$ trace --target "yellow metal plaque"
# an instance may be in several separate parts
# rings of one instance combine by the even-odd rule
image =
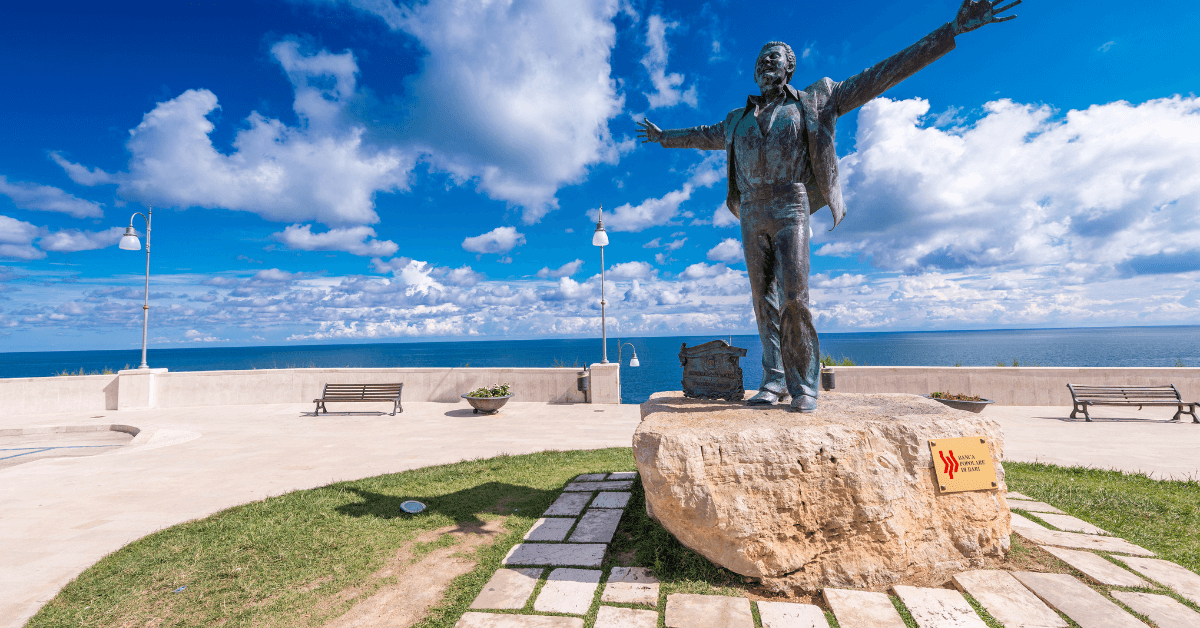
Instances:
[[[987,439],[982,437],[933,439],[929,441],[939,489],[941,493],[947,493],[993,489],[998,488],[996,471]]]

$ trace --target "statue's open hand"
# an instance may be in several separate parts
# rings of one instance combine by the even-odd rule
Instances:
[[[641,121],[637,122],[639,128],[638,132],[638,136],[642,141],[642,143],[660,142],[662,138],[662,130],[646,118]]]
[[[955,35],[960,34],[977,29],[985,25],[1015,19],[1016,15],[998,17],[999,14],[1021,4],[1022,0],[1017,0],[1000,8],[996,8],[996,5],[1005,0],[964,0],[957,14],[955,21]]]

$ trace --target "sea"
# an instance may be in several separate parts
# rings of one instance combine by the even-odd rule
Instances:
[[[819,342],[822,354],[859,365],[888,366],[1014,366],[1145,367],[1200,366],[1200,326],[1169,326],[959,331],[821,333]],[[148,365],[173,371],[235,370],[318,367],[582,367],[602,360],[601,338],[416,342],[238,347],[149,348]],[[679,389],[682,371],[678,356],[682,345],[695,346],[718,338],[749,351],[741,363],[747,388],[754,389],[762,378],[761,346],[756,335],[608,338],[607,360],[622,362],[622,403],[642,403],[654,392]],[[0,378],[53,376],[58,374],[97,373],[135,367],[140,363],[140,350],[25,352],[0,353]],[[628,366],[635,351],[640,366]]]

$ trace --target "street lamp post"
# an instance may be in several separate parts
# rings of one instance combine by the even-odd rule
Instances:
[[[145,298],[143,309],[142,358],[139,369],[148,369],[146,350],[148,318],[148,301],[150,254],[151,222],[152,207],[147,210],[146,215],[136,211],[131,217],[129,226],[119,242],[119,248],[123,250],[131,250],[135,251],[141,249],[141,244],[133,225],[134,216],[142,216],[146,224],[146,243],[145,247],[146,259],[145,284]]]
[[[633,351],[633,355],[630,361],[629,366],[633,368],[641,366],[636,353],[636,347],[629,342],[625,342],[622,346],[620,343],[618,348],[619,352],[618,363],[622,362],[621,361],[621,350],[623,345],[629,345]]]
[[[636,351],[636,347],[629,342],[622,342],[619,336],[618,341],[618,365],[622,364],[621,352],[624,345],[629,345],[633,351],[633,355],[630,361],[629,366],[632,368],[640,367],[640,363],[637,357]],[[618,371],[618,384],[619,400],[623,399],[623,392],[622,387],[623,379],[621,376],[620,371]]]
[[[602,204],[598,216],[598,220],[592,242],[594,246],[600,246],[602,287],[602,297],[600,302],[602,311],[602,364],[607,364],[606,328],[605,311],[606,302],[605,297],[605,277],[604,248],[609,242],[607,234],[602,222]]]

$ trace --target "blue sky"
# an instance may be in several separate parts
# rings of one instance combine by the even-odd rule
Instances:
[[[724,154],[637,145],[634,122],[645,115],[664,128],[716,123],[754,91],[751,64],[764,41],[788,41],[800,57],[793,84],[801,88],[825,75],[839,81],[907,46],[952,18],[959,2],[676,2],[517,0],[448,0],[414,5],[383,0],[247,0],[235,2],[30,3],[7,8],[0,30],[5,92],[0,111],[0,351],[137,347],[144,257],[115,247],[131,213],[154,205],[150,334],[152,346],[380,341],[419,338],[560,337],[599,334],[599,254],[590,244],[595,209],[603,202],[612,245],[606,248],[608,316],[626,336],[751,332],[754,322],[736,222],[724,207]],[[827,211],[816,214],[811,298],[820,332],[1063,326],[1193,324],[1200,318],[1200,48],[1200,4],[1175,0],[1146,3],[1025,1],[1011,21],[959,36],[956,50],[838,123],[838,147],[849,214],[834,232]]]

